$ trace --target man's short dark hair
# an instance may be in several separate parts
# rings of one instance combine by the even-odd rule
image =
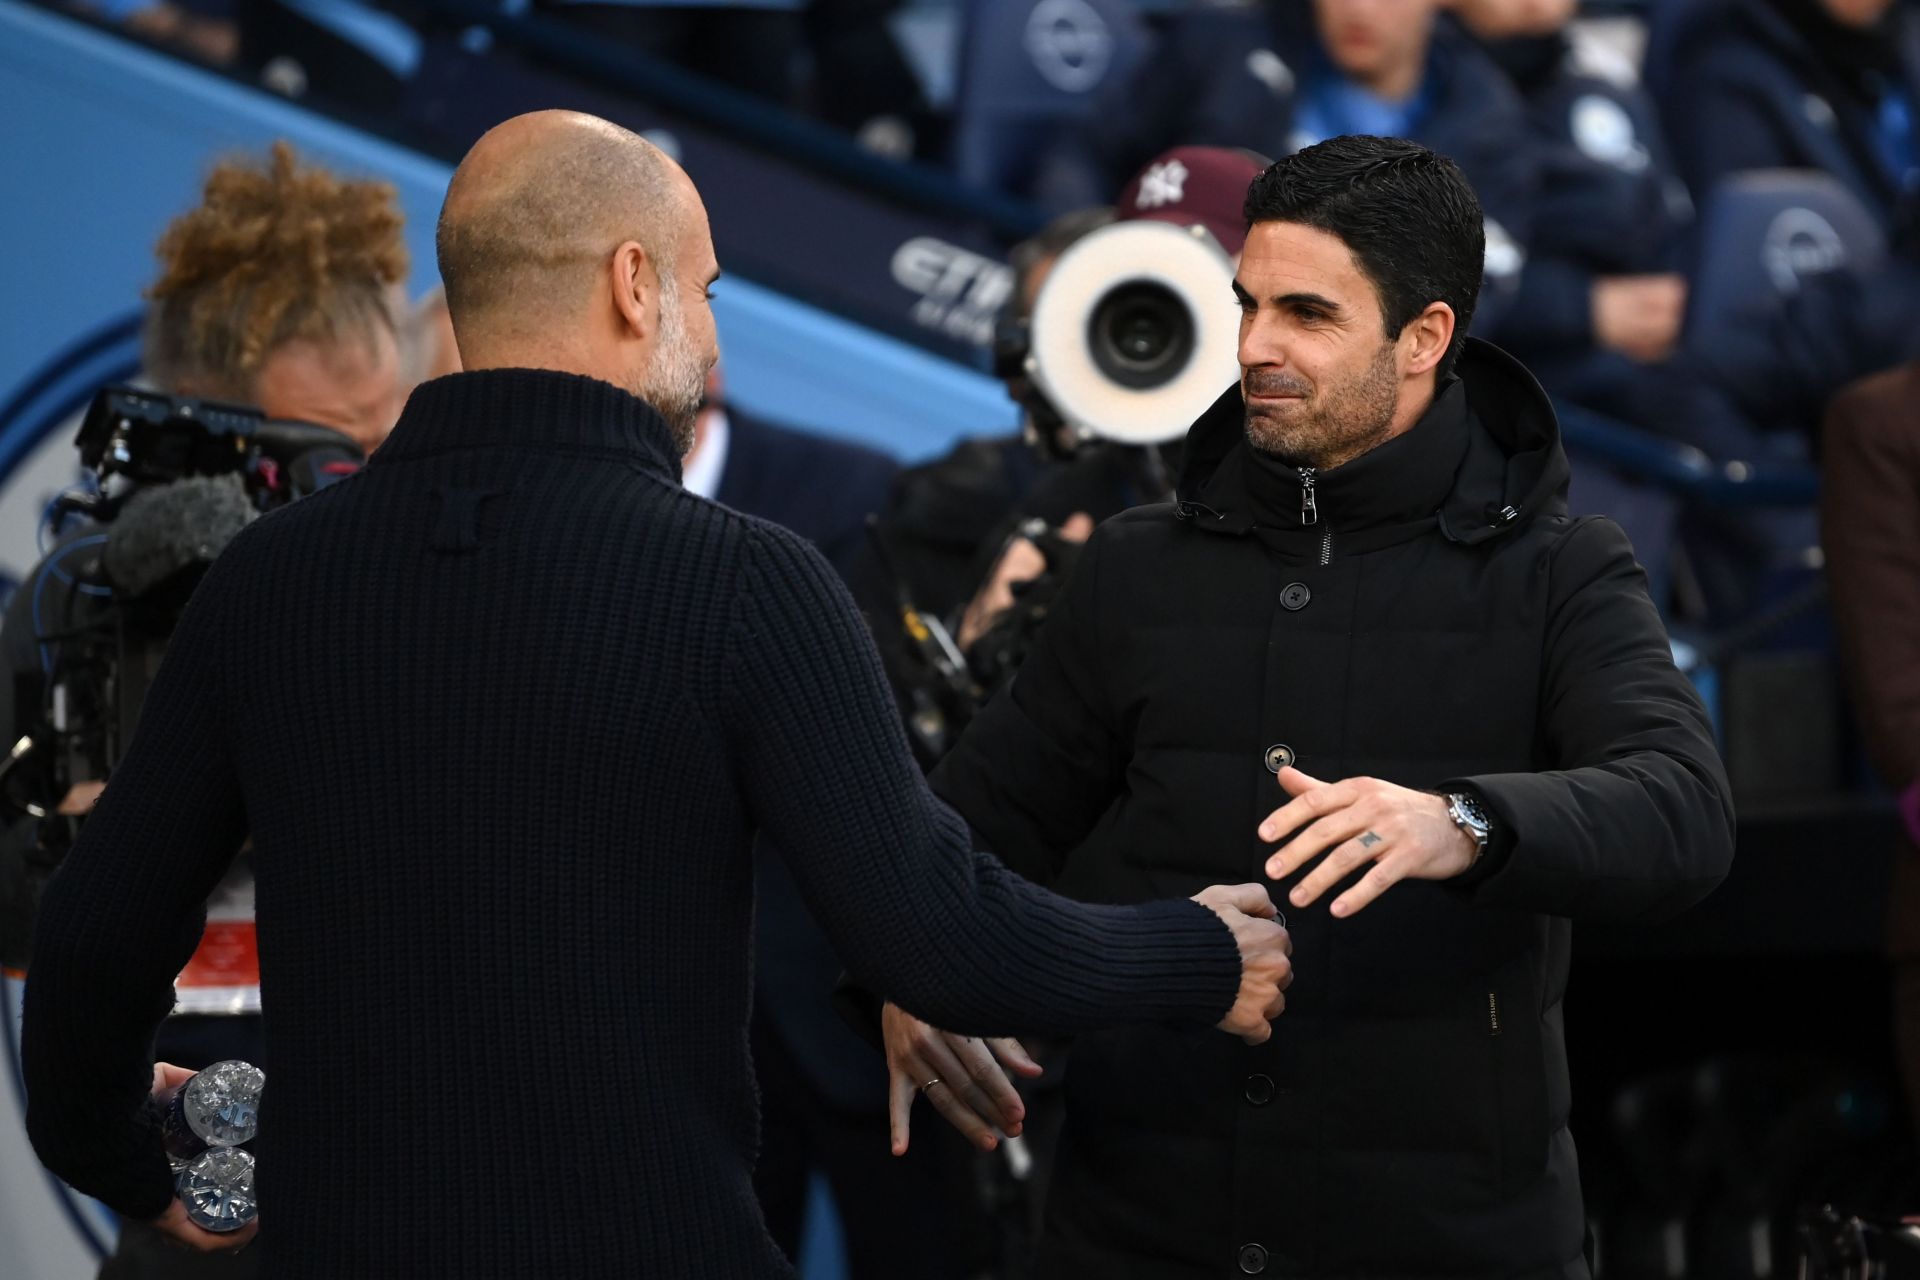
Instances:
[[[1392,340],[1433,301],[1446,302],[1457,318],[1453,341],[1436,372],[1443,379],[1451,373],[1472,319],[1484,269],[1485,245],[1484,215],[1475,193],[1454,161],[1408,140],[1355,135],[1336,137],[1304,149],[1273,164],[1252,183],[1243,209],[1249,226],[1274,221],[1301,224],[1330,233],[1346,244],[1379,298],[1387,339]]]

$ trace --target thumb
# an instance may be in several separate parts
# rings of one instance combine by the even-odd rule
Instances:
[[[1289,795],[1298,796],[1325,785],[1322,781],[1306,774],[1301,770],[1292,766],[1288,766],[1281,769],[1277,775],[1278,782]]]
[[[1089,539],[1095,527],[1095,523],[1090,515],[1084,512],[1075,512],[1059,528],[1059,536],[1064,540],[1070,542],[1084,542]]]
[[[1231,907],[1248,916],[1273,920],[1277,912],[1267,888],[1259,884],[1248,883],[1231,886],[1218,886],[1218,897]]]

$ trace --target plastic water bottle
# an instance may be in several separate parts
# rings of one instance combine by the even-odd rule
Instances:
[[[212,1147],[184,1166],[177,1175],[176,1190],[190,1221],[207,1231],[221,1233],[239,1230],[253,1220],[258,1212],[254,1190],[255,1159],[249,1152],[232,1147]]]
[[[221,1061],[195,1074],[175,1090],[168,1104],[162,1126],[163,1140],[168,1153],[177,1160],[191,1160],[212,1148],[230,1148],[252,1140],[257,1133],[259,1105],[265,1082],[264,1071],[243,1061]]]

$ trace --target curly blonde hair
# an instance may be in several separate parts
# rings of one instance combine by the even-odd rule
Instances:
[[[331,344],[354,338],[371,341],[379,326],[398,335],[390,291],[407,276],[408,260],[394,188],[385,182],[345,180],[322,168],[299,166],[292,145],[280,140],[265,167],[244,159],[224,161],[209,173],[200,205],[171,222],[155,247],[162,274],[145,294],[152,303],[144,337],[147,372],[169,391],[251,401],[262,364],[277,349],[297,339]]]

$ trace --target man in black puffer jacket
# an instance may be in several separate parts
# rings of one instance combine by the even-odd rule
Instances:
[[[1019,679],[972,726],[935,776],[936,788],[1014,868],[1084,900],[1131,903],[1261,871],[1288,893],[1301,973],[1283,1027],[1256,1049],[1161,1028],[1091,1034],[1078,1039],[1067,1082],[1068,1115],[1037,1272],[1049,1276],[1507,1277],[1546,1280],[1588,1276],[1561,1017],[1573,918],[1652,920],[1693,904],[1726,875],[1733,851],[1730,795],[1701,704],[1677,669],[1627,539],[1607,519],[1569,519],[1563,497],[1568,474],[1550,404],[1526,370],[1495,348],[1464,338],[1480,277],[1481,213],[1454,164],[1407,141],[1345,137],[1303,150],[1260,176],[1247,199],[1250,235],[1239,272],[1242,379],[1192,429],[1178,503],[1129,510],[1097,530]],[[891,1066],[901,1073],[938,1061],[984,1073],[985,1049],[885,1011]],[[976,1110],[996,1124],[1015,1123],[975,1090]]]

